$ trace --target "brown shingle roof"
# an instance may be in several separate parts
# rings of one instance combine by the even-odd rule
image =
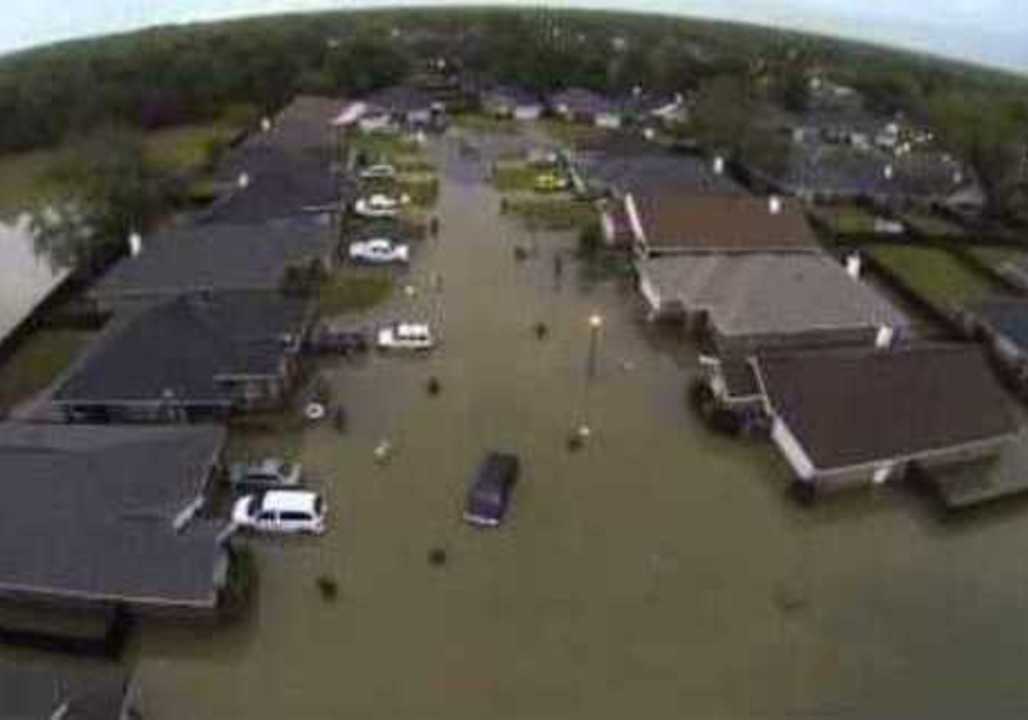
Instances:
[[[784,421],[818,470],[826,470],[910,456],[979,441],[998,439],[1017,430],[1005,395],[996,382],[979,349],[972,345],[930,345],[885,351],[866,348],[760,356],[755,361],[773,412]]]
[[[799,204],[793,200],[780,198],[781,207],[778,213],[771,213],[770,199],[735,195],[696,195],[656,191],[632,195],[649,248],[667,247],[679,250],[759,251],[817,249],[817,242]]]

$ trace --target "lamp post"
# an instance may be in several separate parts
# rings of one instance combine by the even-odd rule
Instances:
[[[589,341],[589,348],[587,366],[587,376],[590,381],[595,377],[597,368],[597,357],[599,333],[603,325],[603,317],[595,313],[589,317],[590,336]]]

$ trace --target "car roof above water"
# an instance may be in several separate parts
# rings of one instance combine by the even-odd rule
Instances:
[[[315,505],[319,497],[316,493],[308,491],[270,491],[263,494],[260,500],[261,510],[308,512],[313,513],[315,509]]]

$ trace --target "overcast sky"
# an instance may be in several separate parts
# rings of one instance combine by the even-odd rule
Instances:
[[[552,7],[605,7],[741,20],[858,38],[1028,71],[1028,0],[552,0],[541,4]],[[3,0],[4,9],[0,23],[0,53],[56,40],[139,28],[150,25],[295,10],[344,9],[381,5],[496,4],[529,5],[500,0],[451,2],[438,0],[133,0]]]

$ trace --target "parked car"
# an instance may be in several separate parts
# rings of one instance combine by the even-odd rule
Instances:
[[[426,350],[434,347],[434,340],[429,325],[414,323],[395,323],[381,328],[378,333],[377,344],[380,349],[393,349]]]
[[[361,179],[390,179],[395,177],[396,171],[392,165],[384,164],[376,164],[363,169],[360,174]]]
[[[396,263],[407,263],[409,259],[409,245],[396,243],[386,238],[374,238],[370,240],[352,243],[349,248],[349,255],[352,260],[363,262],[379,264]]]
[[[544,173],[537,176],[534,183],[534,189],[538,192],[557,192],[566,189],[568,185],[566,178],[555,173]]]
[[[233,464],[229,471],[229,482],[234,490],[250,491],[274,488],[287,488],[299,486],[302,480],[302,468],[300,464],[289,462],[279,458],[266,458],[253,462],[242,462]]]
[[[358,199],[355,205],[355,212],[362,217],[375,218],[388,218],[395,217],[398,213],[399,202],[395,199],[383,194],[374,194],[367,198]]]
[[[490,451],[480,466],[468,491],[463,517],[468,523],[478,526],[496,527],[501,523],[509,505],[511,492],[516,483],[519,472],[519,461],[516,455]]]
[[[237,527],[251,529],[258,532],[277,533],[303,533],[322,534],[326,528],[325,520],[327,509],[323,497],[316,493],[302,490],[274,490],[266,492],[244,496],[237,501],[232,511],[232,520]]]

